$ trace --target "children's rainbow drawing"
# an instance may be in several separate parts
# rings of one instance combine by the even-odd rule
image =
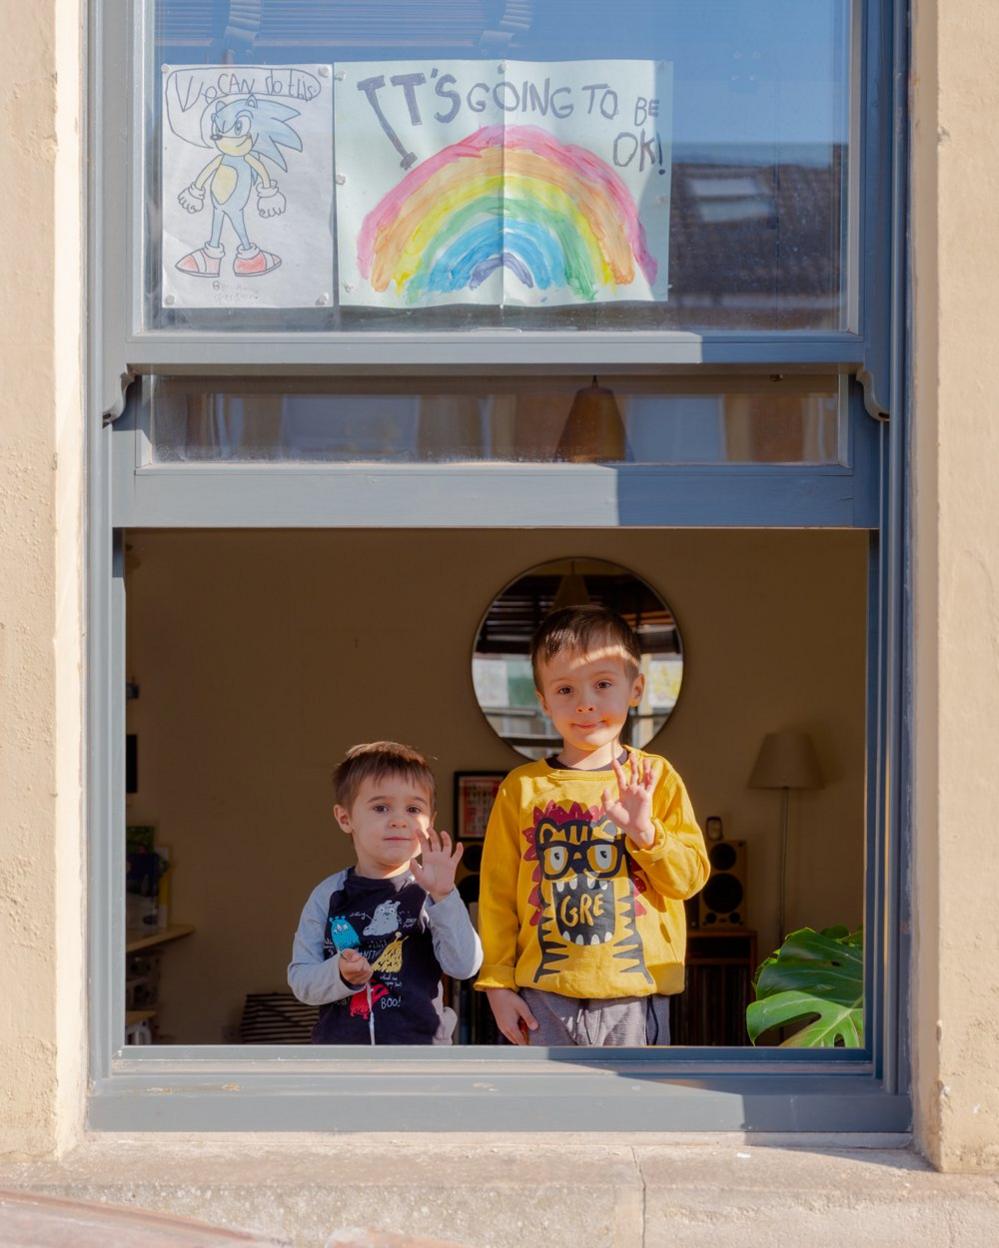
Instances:
[[[595,301],[602,287],[630,285],[640,272],[651,287],[659,265],[650,253],[634,199],[612,167],[583,147],[562,143],[537,126],[488,126],[428,158],[411,170],[365,218],[357,244],[359,269],[377,292],[394,289],[410,305],[428,296],[476,289],[501,267],[529,289],[569,288],[580,300]]]

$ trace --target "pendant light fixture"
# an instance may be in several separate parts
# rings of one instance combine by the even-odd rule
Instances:
[[[567,462],[584,463],[621,461],[627,459],[627,443],[624,424],[613,390],[600,386],[595,375],[590,385],[576,392],[556,450],[556,459]]]

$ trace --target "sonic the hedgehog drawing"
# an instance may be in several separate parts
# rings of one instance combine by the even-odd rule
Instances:
[[[287,166],[281,147],[302,152],[302,139],[289,123],[299,112],[290,106],[251,94],[219,103],[211,115],[210,139],[220,153],[207,163],[192,183],[177,195],[183,209],[195,214],[204,207],[206,188],[210,194],[212,217],[211,235],[203,246],[187,254],[175,264],[180,272],[201,277],[218,277],[225,252],[222,238],[225,221],[229,221],[239,241],[233,263],[233,273],[239,277],[260,276],[280,266],[281,257],[256,245],[250,237],[244,214],[252,193],[256,188],[258,213],[265,218],[281,215],[286,210],[286,199],[267,170],[266,159],[286,172]]]

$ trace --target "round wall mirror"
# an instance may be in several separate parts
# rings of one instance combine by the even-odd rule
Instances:
[[[626,567],[607,561],[588,558],[565,558],[541,564],[520,575],[496,596],[483,618],[476,637],[472,666],[475,695],[485,716],[498,735],[526,758],[539,759],[558,751],[561,741],[537,700],[529,655],[532,636],[546,615],[557,607],[587,603],[601,604],[617,612],[633,627],[640,641],[645,688],[641,704],[633,709],[623,735],[626,744],[645,747],[666,723],[678,699],[683,673],[682,643],[676,621],[668,604],[651,586]]]

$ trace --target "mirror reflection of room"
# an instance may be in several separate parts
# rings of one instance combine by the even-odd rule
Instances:
[[[669,606],[652,588],[625,567],[602,560],[573,558],[551,561],[525,572],[495,597],[478,630],[473,659],[473,679],[477,700],[494,731],[526,758],[543,758],[557,748],[559,739],[537,696],[530,658],[531,641],[549,612],[572,606],[599,604],[621,617],[634,632],[641,650],[639,670],[643,678],[641,700],[630,712],[621,738],[625,745],[646,746],[663,727],[676,704],[682,681],[683,663],[681,634]]]
[[[386,738],[411,743],[428,758],[437,783],[437,825],[465,842],[457,889],[475,920],[485,822],[501,776],[550,749],[545,722],[500,713],[530,708],[531,681],[517,670],[531,612],[544,611],[559,596],[592,599],[616,583],[616,606],[647,638],[645,685],[660,690],[634,709],[642,748],[668,759],[685,780],[713,867],[703,890],[686,904],[686,990],[670,998],[672,1045],[786,1044],[809,1029],[844,1044],[862,1009],[860,928],[863,902],[867,538],[859,533],[772,531],[324,532],[131,532],[127,538],[128,911],[126,1004],[129,1043],[308,1043],[317,1012],[290,995],[285,974],[303,899],[316,882],[350,865],[350,845],[333,818],[332,770],[352,744]],[[795,960],[856,965],[857,1000],[822,1001],[804,1018],[782,1020],[775,1008],[754,1018],[753,975],[785,935],[816,933]],[[455,1012],[454,1044],[495,1045],[499,1038],[485,1002],[465,981],[445,980],[446,1005]],[[517,644],[508,650],[495,627],[519,584]],[[507,684],[482,670],[503,658]]]

